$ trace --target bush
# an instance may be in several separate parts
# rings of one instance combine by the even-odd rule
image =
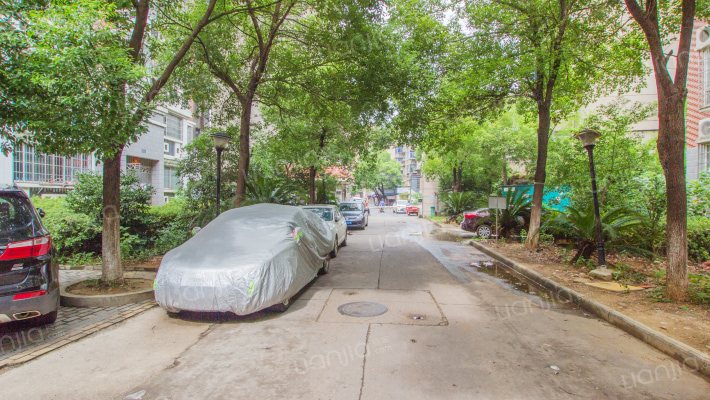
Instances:
[[[64,198],[40,198],[34,197],[32,201],[36,207],[44,210],[46,214],[42,221],[51,234],[53,243],[57,251],[60,260],[77,253],[101,254],[101,224],[96,219],[84,214],[78,213],[69,208]]]
[[[710,260],[710,218],[702,217],[688,217],[688,260],[698,263]]]
[[[147,232],[151,223],[148,212],[150,207],[149,202],[154,191],[153,186],[141,186],[136,175],[128,173],[122,173],[120,187],[120,212],[121,226],[128,228],[131,234],[141,234]],[[75,189],[69,192],[66,197],[66,205],[75,212],[87,215],[101,221],[103,214],[103,181],[101,175],[90,173],[79,175]]]

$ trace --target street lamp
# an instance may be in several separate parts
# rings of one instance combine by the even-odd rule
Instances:
[[[217,195],[216,212],[216,216],[219,216],[220,212],[220,202],[221,180],[221,154],[227,145],[231,138],[223,132],[216,132],[210,135],[213,139],[215,148],[217,153]]]
[[[597,241],[598,259],[598,270],[590,272],[590,275],[595,275],[607,279],[611,279],[611,273],[607,270],[605,258],[601,223],[595,174],[593,155],[593,149],[595,146],[595,141],[602,135],[598,132],[590,129],[585,129],[575,135],[575,138],[580,140],[583,146],[588,152],[592,189],[595,216],[595,220],[598,239]],[[599,272],[593,274],[595,271]],[[598,271],[600,269],[603,271]]]

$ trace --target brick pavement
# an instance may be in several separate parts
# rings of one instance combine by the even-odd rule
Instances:
[[[40,327],[32,326],[31,321],[9,323],[0,325],[0,368],[26,361],[59,347],[80,339],[87,335],[114,324],[157,305],[152,299],[143,302],[119,306],[82,308],[70,307],[60,307],[55,324]],[[59,278],[62,286],[89,279],[95,279],[101,276],[101,271],[85,270],[59,270]]]

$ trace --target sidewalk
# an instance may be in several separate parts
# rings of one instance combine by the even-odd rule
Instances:
[[[60,307],[56,322],[47,326],[36,327],[29,324],[11,323],[0,325],[0,368],[24,362],[57,348],[80,339],[87,335],[130,317],[155,306],[155,302],[151,300],[138,303],[112,307],[91,307],[87,308],[65,307]],[[83,280],[100,278],[101,272],[92,270],[59,270],[59,278],[62,286],[69,285]]]

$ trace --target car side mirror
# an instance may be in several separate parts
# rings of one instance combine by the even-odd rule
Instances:
[[[341,218],[339,216],[335,216],[335,220],[336,222],[340,221]]]
[[[37,211],[40,217],[43,218],[44,218],[46,214],[45,211],[40,208],[37,208]]]

